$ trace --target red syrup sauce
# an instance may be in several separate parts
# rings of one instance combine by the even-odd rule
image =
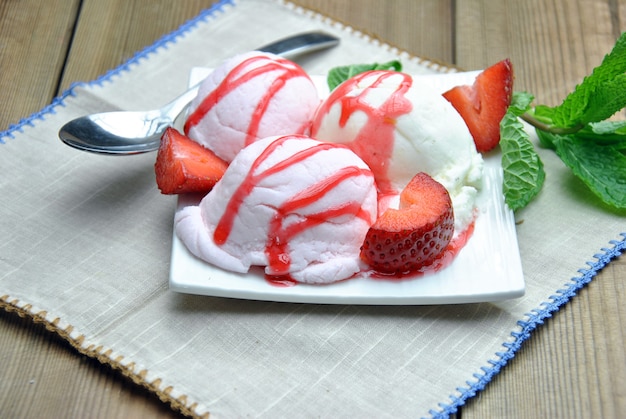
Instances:
[[[379,194],[383,196],[394,195],[400,192],[392,188],[388,173],[394,146],[396,123],[397,118],[412,111],[412,102],[404,96],[412,84],[412,79],[408,74],[386,71],[370,71],[358,75],[346,81],[336,88],[322,105],[312,126],[312,138],[316,136],[324,116],[328,114],[332,106],[339,102],[341,109],[339,125],[344,128],[352,115],[358,112],[362,112],[367,116],[367,120],[354,139],[345,145],[362,158],[375,175]],[[395,89],[379,107],[373,107],[367,100],[367,95],[374,89],[378,88],[388,79],[393,77],[402,78]],[[355,97],[348,94],[357,89],[359,84],[366,78],[376,78],[373,82]]]
[[[414,280],[437,272],[448,267],[454,260],[458,254],[465,246],[474,233],[474,221],[461,234],[451,241],[441,254],[431,264],[414,271],[392,274],[383,273],[366,268],[360,272],[356,273],[353,277],[344,280],[348,280],[360,277],[365,277],[382,281],[393,281]],[[300,284],[288,275],[265,275],[265,279],[270,285],[278,287],[291,287]],[[323,286],[323,283],[318,286]]]
[[[272,275],[266,274],[265,279],[269,284],[276,287],[285,288],[295,286],[299,283],[289,275]]]
[[[292,238],[306,230],[332,219],[345,215],[352,215],[363,219],[369,224],[373,223],[369,213],[362,208],[360,202],[345,200],[338,206],[327,208],[319,212],[301,216],[301,221],[283,227],[283,222],[287,215],[306,207],[319,200],[347,179],[364,175],[371,176],[370,170],[352,166],[346,166],[333,174],[302,190],[276,208],[275,215],[270,221],[265,251],[268,258],[268,280],[277,285],[285,286],[296,282],[288,276],[290,266],[289,243]],[[281,172],[296,164],[300,164],[308,158],[322,151],[341,146],[328,143],[321,143],[300,151],[261,172],[259,168],[275,150],[287,141],[300,141],[307,137],[293,135],[280,137],[269,145],[253,163],[248,173],[231,197],[221,218],[217,224],[213,236],[214,242],[219,245],[224,244],[227,240],[242,204],[258,184],[268,177]]]
[[[259,101],[253,112],[251,120],[246,133],[245,146],[255,141],[261,121],[272,99],[283,87],[289,79],[300,77],[308,77],[302,70],[286,59],[272,59],[261,56],[253,57],[243,61],[230,71],[223,81],[207,96],[187,119],[184,125],[184,132],[188,135],[190,130],[200,122],[217,104],[225,96],[247,82],[268,72],[278,71],[276,78]],[[300,128],[303,132],[297,132],[293,134],[303,133],[308,127],[308,123]],[[248,69],[249,65],[263,63],[259,67]]]

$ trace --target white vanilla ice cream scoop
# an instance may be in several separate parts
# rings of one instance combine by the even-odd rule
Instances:
[[[176,233],[190,251],[198,257],[216,266],[231,271],[245,273],[253,266],[265,266],[265,276],[283,278],[306,283],[328,283],[348,278],[360,271],[359,251],[368,229],[377,217],[377,193],[373,173],[361,159],[345,146],[317,141],[303,135],[274,136],[260,140],[246,147],[235,157],[222,178],[197,206],[184,207],[177,212],[175,219]]]
[[[299,134],[308,134],[312,118],[320,102],[319,95],[313,82],[306,72],[298,65],[276,55],[255,51],[236,56],[226,61],[207,76],[200,86],[197,97],[191,103],[189,113],[184,126],[184,131],[188,136],[212,151],[221,158],[229,163],[242,148],[262,138],[276,135]]]
[[[425,172],[445,186],[451,196],[455,217],[455,236],[465,231],[473,221],[476,194],[482,183],[483,161],[462,118],[447,100],[439,93],[405,73],[388,71],[372,71],[357,75],[338,86],[320,106],[312,125],[311,136],[317,139],[346,145],[366,162],[374,173],[382,200],[381,211],[388,206],[394,206],[393,199],[418,172]]]

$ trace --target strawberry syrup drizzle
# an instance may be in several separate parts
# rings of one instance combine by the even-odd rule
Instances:
[[[458,254],[465,246],[474,233],[474,223],[471,223],[468,228],[451,241],[436,259],[432,263],[417,270],[407,272],[392,274],[383,273],[366,268],[356,274],[352,277],[344,280],[348,280],[359,277],[367,277],[376,280],[387,280],[394,281],[411,280],[431,274],[433,274],[451,265]],[[276,276],[266,275],[266,279],[271,285],[279,287],[288,287],[297,285],[299,283],[288,276]]]
[[[296,223],[283,227],[283,222],[286,216],[299,209],[314,203],[330,192],[342,182],[350,178],[365,175],[371,175],[371,171],[354,166],[348,166],[303,190],[277,208],[274,216],[270,222],[265,252],[268,257],[268,264],[269,272],[266,277],[268,281],[276,285],[286,286],[296,284],[288,275],[290,266],[289,243],[293,237],[328,220],[345,215],[353,215],[363,219],[369,224],[373,223],[369,213],[363,209],[358,202],[348,201],[339,206],[327,208],[322,211],[304,216]],[[296,153],[261,172],[257,173],[259,167],[280,145],[289,140],[298,140],[305,137],[293,135],[282,137],[271,143],[256,159],[247,175],[232,195],[220,220],[217,225],[213,235],[214,242],[219,245],[225,243],[232,230],[234,222],[245,199],[261,181],[272,175],[287,169],[322,151],[339,146],[328,143],[322,143]]]
[[[364,160],[372,170],[375,175],[380,196],[396,195],[399,191],[392,187],[388,174],[395,141],[394,133],[397,118],[408,113],[412,110],[412,103],[404,96],[412,84],[412,79],[408,74],[384,71],[370,71],[358,75],[338,86],[331,94],[331,98],[323,103],[318,115],[325,115],[329,113],[331,107],[339,101],[341,108],[339,126],[344,127],[353,114],[360,111],[366,114],[368,118],[366,122],[357,134],[354,140],[346,145]],[[365,100],[369,91],[378,87],[389,77],[403,77],[402,81],[398,85],[396,89],[377,109]],[[356,96],[349,96],[348,93],[352,91],[366,78],[376,77],[375,81]],[[312,127],[312,135],[314,138],[319,129],[321,118],[317,118]],[[340,99],[333,101],[333,96]]]
[[[190,130],[200,122],[217,104],[220,100],[228,94],[247,82],[268,72],[275,71],[281,71],[258,102],[253,112],[250,123],[246,132],[246,137],[244,145],[248,145],[256,140],[261,121],[273,97],[279,92],[289,79],[305,76],[301,70],[294,66],[290,61],[283,59],[270,60],[266,57],[252,57],[238,64],[209,95],[205,97],[197,108],[187,119],[184,125],[184,132],[188,135]],[[258,67],[251,70],[246,70],[249,66],[261,61],[267,61]],[[309,125],[303,125],[302,130],[306,129]]]
[[[360,203],[347,201],[336,207],[332,207],[320,212],[302,216],[303,218],[295,223],[283,228],[283,221],[287,215],[298,209],[308,206],[320,199],[338,185],[345,180],[362,174],[366,175],[369,171],[356,167],[347,167],[342,170],[303,191],[277,208],[274,216],[270,223],[266,251],[269,262],[270,276],[281,276],[288,275],[290,265],[289,242],[292,238],[306,230],[332,219],[348,214],[354,214],[358,217],[364,219],[369,225],[373,222],[368,213],[362,209]]]

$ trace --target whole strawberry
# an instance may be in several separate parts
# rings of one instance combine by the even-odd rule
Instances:
[[[417,270],[434,262],[451,240],[454,232],[454,216],[450,196],[445,187],[425,173],[418,173],[400,194],[400,209],[389,209],[382,214],[370,228],[361,247],[361,258],[376,271],[389,274],[400,274]]]

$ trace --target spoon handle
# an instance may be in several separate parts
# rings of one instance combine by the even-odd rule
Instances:
[[[338,44],[340,40],[334,36],[318,31],[314,31],[287,37],[258,48],[257,51],[267,52],[286,57],[290,57],[329,48]],[[173,121],[184,110],[197,94],[201,81],[190,88],[185,92],[165,105],[162,109],[162,114]]]
[[[323,32],[312,32],[304,33],[282,39],[258,48],[258,50],[283,56],[292,56],[317,51],[335,46],[339,43],[339,39]]]

